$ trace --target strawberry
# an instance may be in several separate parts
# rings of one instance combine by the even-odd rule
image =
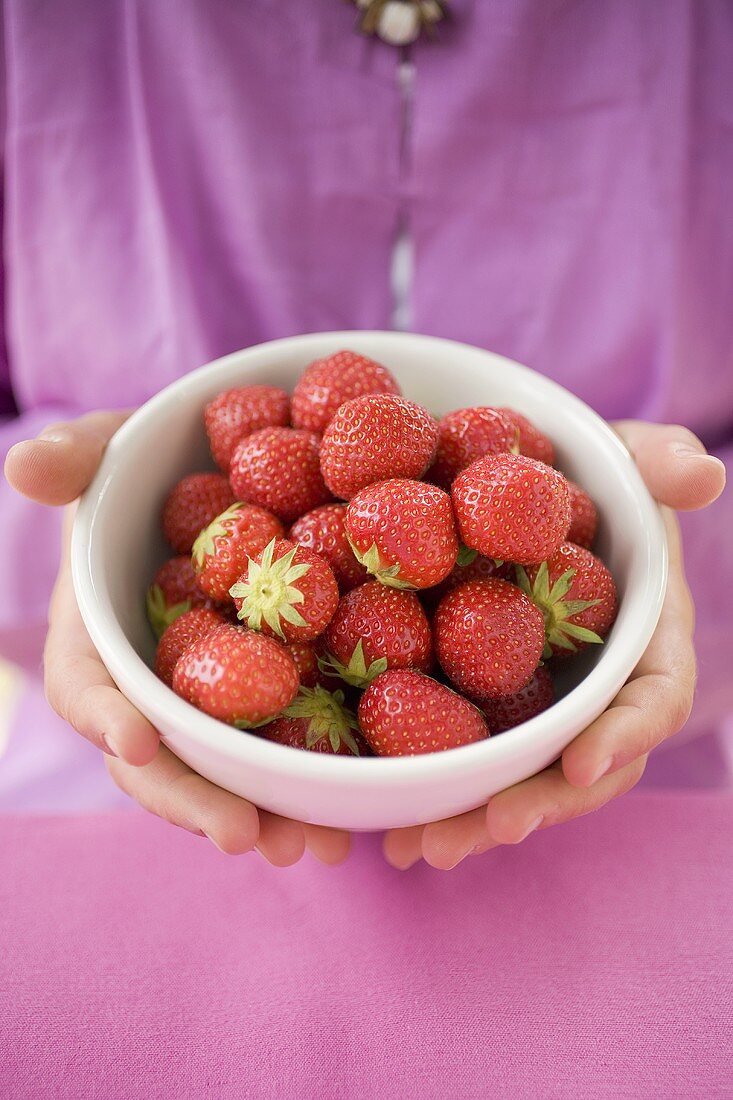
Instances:
[[[314,643],[298,642],[291,643],[286,646],[298,669],[301,686],[312,688],[318,685],[332,691],[343,687],[343,682],[336,674],[329,675],[321,669],[319,661],[327,656],[321,638]]]
[[[426,588],[439,583],[448,575],[455,564],[459,549],[450,497],[437,486],[407,479],[394,479],[373,484],[359,491],[350,501],[346,515],[346,533],[357,558],[382,584],[403,589]]]
[[[368,578],[367,570],[356,558],[348,540],[345,529],[346,505],[338,503],[324,505],[311,511],[300,517],[291,528],[289,534],[290,539],[317,552],[327,561],[334,573],[341,592],[345,593]]]
[[[433,621],[435,642],[438,659],[445,673],[461,692],[470,697],[483,699],[512,694],[522,689],[529,682],[539,663],[544,645],[544,622],[541,612],[519,588],[503,580],[494,579],[485,581],[469,581],[449,592],[440,602]]]
[[[147,593],[147,615],[151,626],[158,639],[164,631],[176,618],[195,607],[214,607],[213,601],[207,598],[197,585],[190,555],[181,555],[167,560],[157,572]]]
[[[291,656],[281,644],[261,634],[227,624],[193,643],[184,651],[175,667],[172,684],[173,690],[184,699],[209,715],[240,728],[252,728],[273,718],[293,701],[299,686],[298,672]]]
[[[570,521],[569,491],[566,479],[556,470],[535,460],[511,454],[500,454],[479,459],[458,476],[453,485],[451,494],[461,536],[466,545],[487,557],[524,564],[539,562],[550,556],[565,539]]]
[[[161,517],[162,529],[165,538],[177,554],[190,554],[194,542],[200,531],[235,501],[227,478],[217,473],[196,473],[185,477],[174,486],[164,504]]]
[[[339,408],[325,431],[321,446],[321,468],[326,485],[335,496],[348,500],[361,489],[374,482],[394,478],[420,479],[432,462],[438,442],[438,424],[423,407],[397,396],[386,394],[373,394],[349,400]]]
[[[518,430],[502,411],[489,407],[480,407],[457,410],[449,413],[439,421],[440,436],[434,463],[426,475],[429,480],[449,491],[454,478],[474,461],[488,454],[507,453],[514,450],[518,436]]]
[[[311,643],[301,642],[290,643],[287,648],[297,667],[301,686],[312,688],[319,684],[319,671],[318,658],[315,648]]]
[[[253,385],[230,389],[219,394],[204,409],[204,422],[213,458],[219,467],[227,474],[234,449],[241,439],[263,428],[289,425],[290,403],[288,394],[284,390],[268,385]]]
[[[269,512],[255,506],[236,502],[201,531],[193,545],[192,560],[199,588],[205,593],[217,601],[229,600],[229,590],[246,568],[248,559],[260,553],[273,538],[281,538],[284,534],[284,528],[278,519]]]
[[[500,733],[524,723],[552,706],[555,700],[553,683],[546,666],[539,666],[527,685],[514,694],[481,700],[474,700],[484,711],[492,734]]]
[[[298,749],[330,754],[359,756],[370,755],[369,747],[359,730],[358,723],[353,712],[344,706],[344,695],[342,691],[331,692],[317,686],[311,689],[301,687],[293,702],[284,710],[282,715],[261,729],[261,735],[269,740]]]
[[[518,432],[518,448],[521,455],[553,466],[555,459],[553,442],[525,417],[514,409],[508,408],[500,408],[499,410],[512,424]]]
[[[488,558],[478,554],[475,550],[470,550],[466,547],[461,547],[454,567],[450,574],[438,585],[421,593],[424,602],[429,608],[434,609],[442,597],[455,588],[469,580],[506,579],[510,576],[511,566],[507,563]]]
[[[364,356],[348,350],[343,350],[323,359],[316,360],[306,367],[293,392],[292,399],[292,422],[294,427],[323,433],[339,407],[347,401],[363,395],[381,393],[400,395],[400,388],[393,376],[385,367]]]
[[[422,606],[415,595],[384,586],[378,582],[372,581],[354,589],[341,598],[335,614],[325,633],[324,642],[327,655],[320,663],[323,671],[335,673],[353,687],[364,687],[387,668],[416,668],[427,672],[432,666],[432,642],[430,626]]]
[[[250,628],[281,639],[286,642],[313,640],[323,632],[333,616],[339,601],[339,590],[333,573],[325,560],[313,551],[284,539],[273,539],[261,553],[249,559],[247,567],[230,591],[240,619]]]
[[[617,594],[612,576],[602,561],[585,548],[566,541],[546,562],[523,569],[520,565],[516,569],[518,584],[537,606],[544,617],[546,628],[546,642],[544,656],[565,656],[592,643],[601,643],[614,621],[617,610]]]
[[[331,495],[323,481],[319,463],[319,437],[315,433],[282,427],[259,430],[241,440],[234,450],[230,466],[230,481],[236,497],[245,502],[257,505],[272,512],[285,523],[291,523],[306,512],[331,500]]]
[[[566,540],[587,548],[591,547],[595,538],[597,526],[597,511],[591,498],[583,489],[568,479],[568,485],[570,493],[571,521]]]
[[[182,653],[194,642],[206,636],[226,622],[221,615],[212,610],[204,608],[196,608],[182,614],[166,628],[159,641],[156,652],[154,670],[157,676],[170,687],[172,682],[174,669]]]
[[[480,711],[457,693],[420,672],[404,669],[385,671],[375,679],[363,694],[358,709],[359,724],[369,744],[375,753],[386,756],[414,755],[447,750],[483,740],[489,736],[489,729]]]

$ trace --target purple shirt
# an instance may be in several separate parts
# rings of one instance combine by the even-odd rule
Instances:
[[[8,417],[0,430],[2,450],[56,419],[91,409],[135,405],[190,368],[246,344],[305,331],[391,326],[395,304],[391,283],[395,241],[406,240],[414,271],[407,304],[410,328],[479,344],[527,363],[578,393],[603,415],[683,421],[724,454],[733,439],[733,225],[729,214],[733,156],[733,8],[716,0],[668,0],[662,10],[641,0],[547,5],[520,0],[454,0],[455,17],[435,42],[412,47],[413,80],[393,47],[354,35],[355,9],[334,0],[179,1],[174,5],[116,0],[58,0],[43,5],[8,0],[4,4],[5,97],[4,190],[5,362],[0,377]],[[2,485],[0,492],[5,550],[0,644],[8,657],[23,651],[28,673],[11,743],[0,779],[0,805],[104,805],[116,797],[101,779],[98,756],[51,720],[40,701],[36,652],[57,559],[58,515],[23,502]],[[733,707],[729,665],[733,578],[731,494],[687,523],[688,572],[699,609],[700,697],[688,733],[722,728]]]

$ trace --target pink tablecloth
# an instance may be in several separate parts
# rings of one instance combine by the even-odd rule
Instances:
[[[243,1097],[352,1098],[587,1097],[731,1097],[733,958],[731,935],[733,797],[727,794],[648,794],[625,799],[600,814],[536,836],[522,846],[471,859],[447,875],[421,866],[404,876],[383,865],[374,837],[360,837],[349,863],[332,871],[307,859],[293,870],[273,871],[256,856],[228,859],[200,840],[143,815],[125,814],[68,818],[6,817],[0,830],[0,1013],[2,1096],[21,1098]]]

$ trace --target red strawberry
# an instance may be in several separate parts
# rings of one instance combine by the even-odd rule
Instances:
[[[235,501],[227,478],[217,473],[196,473],[185,477],[173,488],[164,504],[161,518],[163,534],[170,545],[179,554],[190,553],[194,542],[200,531]]]
[[[422,406],[393,395],[380,394],[359,397],[345,403],[338,410],[325,431],[321,446],[321,469],[326,484],[335,496],[347,499],[369,484],[391,478],[420,479],[432,462],[438,442],[438,424]]]
[[[157,676],[170,687],[175,667],[182,653],[193,643],[206,636],[225,623],[223,617],[213,610],[202,608],[196,608],[181,614],[162,634],[156,652],[154,669]]]
[[[172,687],[177,694],[207,714],[240,728],[251,728],[273,718],[293,701],[299,686],[297,667],[283,645],[261,634],[230,625],[226,625],[190,645],[181,656],[174,670]]]
[[[320,660],[327,658],[322,638],[317,640],[315,644],[300,642],[291,643],[286,646],[298,669],[301,686],[312,688],[319,686],[331,691],[336,690],[343,687],[343,682],[336,674],[329,675],[320,668]]]
[[[289,423],[290,407],[289,395],[283,390],[269,385],[253,385],[245,387],[230,389],[219,394],[204,409],[204,421],[213,459],[224,472],[228,472],[232,454],[238,442],[246,436],[266,427],[285,426]]]
[[[567,536],[568,541],[587,548],[591,547],[595,538],[597,523],[597,511],[591,498],[583,489],[568,479],[568,485],[570,493],[571,521]]]
[[[358,710],[359,724],[372,749],[379,755],[392,756],[413,755],[447,750],[483,740],[489,736],[489,729],[480,711],[460,695],[429,677],[415,670],[388,670],[377,677],[362,695]]]
[[[318,658],[312,643],[297,642],[289,644],[287,648],[297,667],[301,686],[312,688],[318,683],[319,673]]]
[[[249,435],[238,444],[233,454],[230,467],[231,485],[238,499],[264,508],[274,513],[285,523],[290,523],[306,512],[331,500],[331,495],[323,481],[319,463],[319,438],[315,433],[287,428],[267,428]]]
[[[545,656],[565,656],[592,643],[601,643],[614,621],[617,610],[617,595],[613,578],[604,563],[587,549],[566,541],[546,562],[523,569],[517,566],[517,580],[523,591],[532,599],[544,616],[546,627]]]
[[[435,460],[427,475],[429,480],[449,491],[454,478],[474,461],[488,454],[508,453],[514,449],[518,435],[517,429],[502,411],[489,407],[480,407],[457,410],[449,413],[439,421],[440,436]]]
[[[520,455],[548,464],[553,466],[555,459],[553,442],[525,417],[514,409],[508,408],[502,408],[498,410],[508,418],[519,433],[518,446]]]
[[[290,539],[317,552],[327,561],[333,571],[342,594],[369,578],[367,571],[356,558],[348,540],[345,529],[346,505],[338,503],[324,505],[305,514],[293,524],[288,535]]]
[[[230,591],[240,619],[251,629],[261,631],[270,636],[276,636],[287,642],[313,640],[323,632],[333,616],[339,601],[339,590],[334,576],[326,561],[313,551],[284,539],[273,539],[261,553],[250,559],[246,569]]]
[[[284,534],[284,528],[275,516],[261,508],[237,502],[216,518],[199,534],[193,546],[192,560],[200,589],[217,601],[229,600],[229,590],[246,568],[248,559],[260,553],[273,538],[281,538]]]
[[[511,566],[507,563],[494,560],[480,555],[474,550],[470,550],[466,547],[461,547],[454,567],[450,574],[438,585],[421,593],[423,600],[431,609],[435,608],[442,597],[460,585],[470,580],[507,579],[511,572]]]
[[[351,686],[363,687],[387,668],[416,668],[427,672],[432,666],[432,640],[429,622],[417,597],[411,593],[396,590],[372,581],[354,589],[341,598],[335,614],[325,633],[324,642],[328,655],[321,663],[323,670],[335,672]]]
[[[344,706],[344,695],[342,691],[330,692],[318,686],[313,689],[301,687],[294,701],[284,710],[283,714],[262,729],[261,736],[278,743],[298,749],[330,754],[359,756],[370,755],[369,747],[359,730],[358,723],[353,712]]]
[[[150,624],[155,634],[159,638],[167,627],[181,615],[195,607],[214,607],[213,601],[207,598],[198,587],[190,556],[184,555],[170,559],[163,564],[156,574],[147,594],[147,613]]]
[[[393,479],[371,485],[359,491],[349,503],[346,516],[346,532],[358,560],[383,584],[397,588],[426,588],[439,583],[448,575],[455,564],[459,548],[450,497],[436,486],[413,480]]]
[[[470,581],[458,587],[443,598],[434,617],[433,626],[438,659],[445,673],[461,692],[472,698],[485,698],[512,694],[520,690],[529,682],[539,663],[544,645],[544,622],[541,612],[519,588],[507,582],[497,579],[484,581]]]
[[[401,391],[395,379],[386,368],[366,357],[345,349],[324,359],[316,360],[306,367],[293,392],[292,401],[292,422],[294,427],[323,433],[339,407],[348,400],[368,394],[381,393],[400,395]]]
[[[566,479],[550,466],[521,456],[503,454],[479,459],[458,476],[452,486],[452,500],[462,539],[467,546],[490,558],[526,564],[542,561],[554,552],[566,537],[570,521],[569,491]]]
[[[555,698],[553,683],[546,666],[539,666],[527,685],[515,694],[475,701],[484,711],[492,733],[496,734],[518,726],[541,713],[553,705]]]

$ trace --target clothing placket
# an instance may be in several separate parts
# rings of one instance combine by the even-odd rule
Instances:
[[[409,48],[405,46],[396,70],[396,79],[400,94],[401,111],[398,180],[400,207],[391,261],[390,277],[393,307],[392,312],[392,328],[399,331],[409,331],[412,326],[412,291],[414,268],[414,251],[410,225],[409,196],[409,181],[411,165],[412,122],[414,89],[416,77],[416,67]]]

